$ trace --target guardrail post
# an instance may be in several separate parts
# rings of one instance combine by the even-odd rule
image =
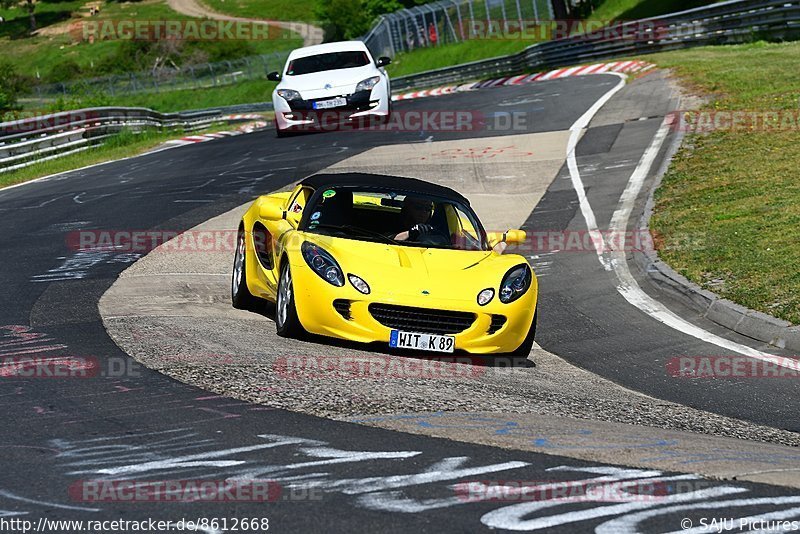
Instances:
[[[422,17],[422,37],[426,47],[430,47],[430,41],[429,36],[427,30],[427,23],[424,10],[420,9]]]
[[[446,6],[442,6],[444,15],[445,15],[446,21],[450,29],[450,31],[453,37],[453,42],[458,42],[458,37],[454,28],[448,12]]]
[[[476,34],[476,30],[474,26],[475,17],[474,13],[473,4],[473,0],[468,0],[469,12],[471,21],[470,25],[471,31],[473,38]]]
[[[218,85],[216,74],[211,63],[208,64],[208,65],[214,87]]]
[[[456,8],[460,36],[462,41],[466,39],[464,35],[463,21],[461,13],[459,0],[452,0]]]

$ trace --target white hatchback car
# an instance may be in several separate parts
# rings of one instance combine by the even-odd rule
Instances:
[[[279,137],[288,131],[318,128],[372,118],[387,120],[391,112],[391,100],[390,81],[384,67],[391,62],[389,58],[381,57],[376,62],[362,41],[344,41],[299,48],[291,52],[282,73],[271,72],[267,79],[279,82],[272,96],[275,113],[276,130]]]

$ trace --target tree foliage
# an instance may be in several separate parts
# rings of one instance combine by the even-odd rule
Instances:
[[[429,0],[318,0],[317,16],[323,21],[326,33],[326,39],[330,41],[346,39],[354,39],[367,33],[379,15],[396,11],[400,9],[426,3]]]
[[[37,0],[24,0],[25,7],[28,13],[29,17],[30,30],[33,32],[37,30],[37,25],[35,15],[35,11]],[[18,0],[0,0],[0,7],[7,9],[19,4],[21,2]]]
[[[0,61],[0,112],[16,109],[17,97],[24,87],[25,83],[24,79],[18,74],[14,65],[6,61]]]

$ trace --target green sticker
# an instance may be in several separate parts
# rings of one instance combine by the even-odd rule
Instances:
[[[325,191],[324,191],[322,196],[325,198],[330,198],[334,196],[335,196],[336,192],[333,190],[327,190]]]

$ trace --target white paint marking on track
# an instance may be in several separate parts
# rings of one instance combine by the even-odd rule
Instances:
[[[800,502],[800,497],[770,497],[764,498],[739,499],[715,502],[707,502],[700,505],[696,504],[672,506],[630,514],[601,524],[595,530],[596,534],[628,534],[640,532],[639,524],[649,519],[673,513],[689,511],[718,509],[722,508],[727,509],[731,507],[749,507],[759,505],[780,505]],[[800,509],[796,508],[756,516],[742,517],[746,524],[753,522],[756,526],[762,520],[766,522],[773,521],[781,521],[797,517]],[[710,525],[675,531],[669,534],[677,534],[678,532],[695,534],[706,533],[710,532]],[[735,521],[733,526],[738,526],[740,521]],[[733,522],[734,518],[730,516],[729,520]]]
[[[618,280],[617,290],[628,302],[653,318],[669,327],[700,340],[746,356],[776,364],[786,368],[775,356],[721,337],[705,330],[685,320],[645,293],[638,284],[629,270],[624,251],[608,249],[597,224],[595,215],[588,200],[576,159],[575,151],[582,132],[605,103],[624,87],[627,76],[619,73],[609,73],[620,77],[620,82],[605,94],[570,128],[571,134],[567,149],[567,161],[572,184],[578,196],[580,208],[599,259],[605,269],[614,272]],[[609,231],[611,235],[624,235],[633,206],[669,131],[669,126],[665,120],[642,157],[620,198],[619,206],[612,217]]]
[[[589,234],[599,254],[604,252],[605,244],[598,228],[594,213],[589,203],[581,177],[576,158],[575,151],[583,130],[602,107],[618,92],[626,85],[626,75],[612,73],[620,78],[619,83],[606,93],[572,125],[567,146],[567,163],[573,187],[577,193],[580,209],[586,223]]]
[[[9,491],[0,489],[0,497],[31,504],[40,505],[52,508],[77,511],[96,512],[102,511],[100,510],[101,509],[67,505],[51,502],[27,498],[15,494]]]
[[[652,508],[654,504],[645,500],[592,508],[543,517],[537,512],[564,504],[557,500],[542,501],[526,502],[497,509],[482,516],[481,522],[490,528],[517,531],[529,531],[554,529],[566,525],[615,515],[628,514],[635,511]],[[718,487],[667,496],[663,499],[662,503],[677,503],[701,500],[706,501],[720,497],[746,492],[746,489],[727,486]],[[658,479],[645,479],[652,482],[658,482]]]

